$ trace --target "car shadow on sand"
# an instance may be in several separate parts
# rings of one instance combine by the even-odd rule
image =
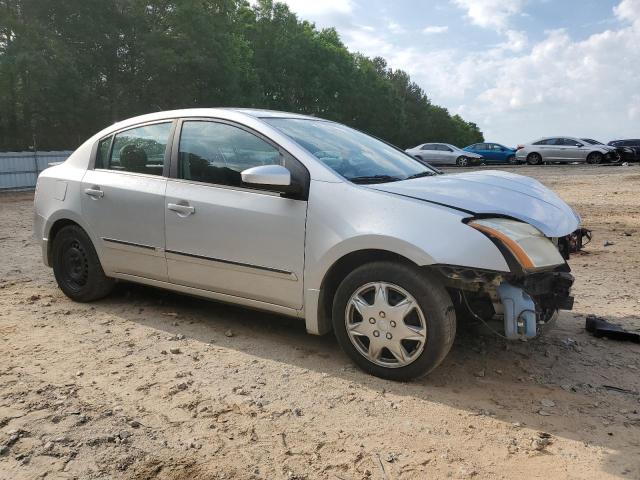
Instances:
[[[117,315],[124,319],[174,335],[180,333],[193,340],[213,344],[260,358],[318,372],[359,384],[364,388],[446,405],[473,415],[489,417],[604,449],[602,470],[622,478],[633,478],[640,473],[640,461],[637,456],[640,445],[640,376],[624,364],[639,356],[640,346],[590,337],[584,330],[584,316],[578,312],[562,312],[557,325],[542,338],[528,342],[510,342],[493,335],[482,334],[474,325],[459,326],[456,340],[450,353],[441,365],[428,376],[411,382],[393,382],[371,376],[357,369],[340,349],[332,334],[320,337],[307,334],[302,320],[251,310],[138,285],[122,283],[109,298],[94,304],[96,310]],[[127,303],[132,306],[123,313],[122,306]],[[631,412],[631,420],[620,412]]]

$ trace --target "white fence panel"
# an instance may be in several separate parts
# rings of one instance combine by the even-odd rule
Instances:
[[[0,190],[19,189],[23,189],[34,188],[39,174],[43,170],[48,167],[50,163],[59,162],[63,162],[71,155],[72,151],[52,151],[48,152],[0,152]]]

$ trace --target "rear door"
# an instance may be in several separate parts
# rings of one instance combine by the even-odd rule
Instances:
[[[107,272],[132,275],[147,278],[167,281],[167,272],[164,251],[164,201],[169,161],[169,143],[174,125],[174,121],[165,121],[133,127],[104,138],[98,144],[93,167],[86,172],[82,182],[82,212],[96,236],[103,267]]]
[[[438,163],[438,152],[434,144],[425,144],[420,148],[419,156],[428,162],[433,163]]]
[[[305,167],[266,138],[238,124],[208,119],[186,119],[180,122],[179,140],[175,145],[170,178],[167,185],[164,212],[166,227],[166,251],[169,281],[176,284],[197,288],[236,298],[243,298],[296,309],[302,308],[305,230],[309,176]],[[241,181],[241,172],[253,166],[282,164],[292,173],[292,180],[306,186],[303,195],[288,197],[272,191],[247,188]]]
[[[544,140],[538,144],[538,149],[544,161],[561,161],[563,157],[563,153],[561,149],[562,145],[562,138],[549,138],[546,140]]]

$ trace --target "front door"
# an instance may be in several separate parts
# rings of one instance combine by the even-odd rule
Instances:
[[[259,165],[282,164],[292,172],[292,180],[308,174],[303,166],[263,138],[254,133],[234,124],[205,120],[186,120],[182,122],[175,166],[168,182],[165,201],[166,251],[169,282],[228,295],[297,309],[302,308],[305,230],[307,203],[304,198],[287,198],[274,191],[264,191],[247,188],[242,184],[240,171]]]
[[[86,171],[82,183],[82,214],[89,223],[95,238],[105,272],[133,275],[158,280],[167,280],[166,263],[164,255],[164,197],[167,179],[164,175],[169,156],[167,146],[173,122],[169,121],[131,128],[101,140],[98,146],[94,168]]]

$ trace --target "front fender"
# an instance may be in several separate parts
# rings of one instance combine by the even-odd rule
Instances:
[[[344,256],[360,250],[383,250],[400,255],[421,266],[439,264],[455,265],[481,269],[509,272],[509,268],[501,252],[486,236],[463,222],[470,214],[455,209],[389,193],[347,183],[312,182],[308,209],[304,277],[305,299],[304,315],[309,333],[322,333],[327,330],[318,323],[317,310],[321,287],[324,277],[333,265]]]

